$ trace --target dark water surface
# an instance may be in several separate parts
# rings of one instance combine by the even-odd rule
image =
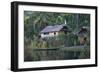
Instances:
[[[33,49],[33,53],[31,59],[28,59],[28,58],[25,60],[23,61],[41,61],[54,60],[65,60],[78,59],[86,59],[90,58],[90,49],[88,48],[82,48],[84,49],[81,48],[79,49],[74,50],[76,49]]]

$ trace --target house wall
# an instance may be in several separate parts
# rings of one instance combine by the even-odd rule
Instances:
[[[41,33],[41,36],[42,38],[49,37],[57,36],[59,33],[60,32],[55,32],[57,34],[54,34],[54,32],[49,32],[51,33],[47,34]]]
[[[81,36],[83,37],[78,37],[78,38],[80,45],[84,45],[86,42],[85,38],[87,37]]]
[[[59,31],[59,34],[65,34],[64,31]]]

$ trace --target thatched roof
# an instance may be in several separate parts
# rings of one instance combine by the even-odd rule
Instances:
[[[52,32],[56,32],[59,31],[64,27],[66,27],[68,29],[67,25],[63,25],[65,24],[61,25],[57,25],[51,26],[46,26],[40,33]]]

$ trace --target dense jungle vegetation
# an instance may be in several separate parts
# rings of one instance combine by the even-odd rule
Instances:
[[[85,14],[69,13],[64,13],[48,12],[44,12],[28,11],[24,11],[24,50],[25,48],[24,53],[24,60],[27,61],[36,61],[45,60],[49,60],[54,59],[52,60],[59,59],[67,59],[84,58],[89,58],[89,50],[86,55],[88,54],[88,56],[85,56],[81,57],[82,55],[82,53],[80,57],[80,52],[77,53],[77,57],[73,57],[73,52],[67,51],[67,56],[65,51],[61,52],[62,51],[54,52],[55,53],[51,52],[34,52],[34,49],[39,49],[43,48],[41,49],[55,48],[66,47],[75,46],[79,45],[80,47],[79,41],[77,36],[72,33],[75,33],[79,31],[81,27],[85,26],[90,27],[90,16],[89,14]],[[65,20],[67,21],[67,25],[71,31],[67,35],[63,34],[60,35],[56,37],[52,37],[47,40],[44,40],[39,37],[39,34],[41,30],[47,26],[52,25],[52,26],[57,25],[59,25],[64,24]],[[90,46],[90,32],[88,32],[87,35],[87,41],[85,45],[86,46]],[[61,54],[58,58],[56,53],[61,53]],[[51,58],[50,54],[54,55],[52,57],[54,58]],[[43,56],[44,54],[45,58],[43,60]],[[48,54],[45,54],[46,53]]]

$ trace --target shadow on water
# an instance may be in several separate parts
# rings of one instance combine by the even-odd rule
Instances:
[[[89,47],[87,48],[86,48],[74,49],[76,48],[72,49],[74,48],[68,49],[58,49],[60,48],[54,49],[33,49],[33,51],[31,59],[28,59],[28,56],[26,60],[25,58],[24,61],[41,61],[54,60],[65,60],[78,59],[86,59],[90,58],[90,51]]]

